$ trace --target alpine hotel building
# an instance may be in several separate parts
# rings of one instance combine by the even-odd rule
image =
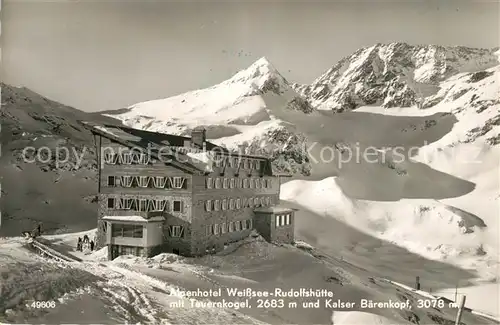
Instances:
[[[261,156],[242,155],[236,152],[231,152],[206,141],[205,128],[195,128],[189,137],[185,137],[151,132],[113,125],[101,125],[85,122],[80,122],[93,133],[98,153],[98,189],[97,248],[108,246],[108,260],[121,255],[151,256],[165,251],[186,256],[199,256],[220,251],[228,244],[246,238],[254,228],[269,242],[293,243],[294,239],[294,210],[279,206],[280,176],[288,176],[274,173],[269,159]]]

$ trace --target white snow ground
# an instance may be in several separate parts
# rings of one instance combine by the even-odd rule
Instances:
[[[182,323],[186,324],[215,323],[240,323],[263,324],[257,320],[230,309],[198,308],[191,308],[186,298],[182,298],[170,294],[171,290],[179,288],[126,267],[120,260],[112,262],[99,262],[99,253],[94,256],[98,261],[89,259],[83,262],[65,263],[57,263],[43,258],[29,251],[23,246],[26,241],[22,238],[11,238],[9,239],[0,239],[0,273],[2,277],[0,284],[0,320],[15,323],[45,322],[50,323],[75,323],[75,316],[79,323],[103,323],[111,321],[119,323],[146,323],[159,324]],[[55,301],[55,307],[47,308],[35,308],[30,304],[34,301]],[[64,241],[72,241],[83,234],[82,233],[58,236]],[[186,300],[185,307],[172,307],[171,303]],[[190,272],[189,267],[185,265],[185,272]],[[93,311],[92,303],[98,302]]]
[[[346,312],[334,312],[332,318],[332,325],[388,325],[394,325],[413,324],[410,322],[404,322],[400,320],[389,319],[389,318],[372,313],[357,311],[355,312],[351,311]]]
[[[456,288],[458,302],[463,294],[466,296],[466,306],[475,310],[481,312],[491,315],[500,320],[500,289],[498,283],[487,283],[483,284],[480,284],[476,286],[462,287]],[[437,296],[442,296],[451,300],[455,300],[455,288],[449,288],[447,289],[439,290],[433,294]]]
[[[24,238],[0,239],[0,319],[9,323],[75,323],[75,316],[80,323],[218,324],[262,324],[261,317],[268,319],[274,324],[292,323],[294,319],[300,323],[326,323],[324,316],[329,316],[337,324],[403,324],[407,317],[420,319],[425,322],[450,320],[456,311],[452,309],[438,310],[413,308],[412,312],[405,310],[380,309],[374,310],[335,311],[332,318],[332,308],[315,309],[305,313],[303,309],[250,309],[242,310],[211,308],[190,308],[187,299],[171,295],[171,289],[191,290],[213,288],[252,288],[258,290],[273,290],[277,288],[319,288],[332,290],[338,298],[348,301],[355,301],[361,298],[371,298],[384,301],[391,299],[398,301],[410,300],[414,305],[421,294],[404,289],[400,290],[393,285],[379,279],[368,281],[366,271],[332,259],[321,261],[312,254],[287,246],[282,247],[269,244],[259,238],[251,237],[220,255],[188,260],[168,253],[147,259],[130,256],[122,256],[110,262],[99,261],[99,256],[82,262],[58,263],[42,258],[23,247]],[[465,324],[489,324],[485,319],[466,313],[464,317]],[[54,301],[56,306],[52,308],[38,309],[31,306],[33,300]],[[83,233],[52,236],[51,240],[70,243]],[[325,281],[325,275],[333,276],[337,281]],[[316,249],[303,243],[298,245],[308,250]],[[175,306],[171,303],[185,301],[185,306]]]

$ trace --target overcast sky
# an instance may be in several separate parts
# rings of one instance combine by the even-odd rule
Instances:
[[[62,2],[10,0],[2,4],[2,80],[15,85],[22,85],[50,98],[86,111],[117,109],[145,100],[168,97],[179,93],[212,85],[228,78],[237,71],[246,67],[262,56],[266,56],[288,80],[301,83],[310,83],[339,60],[359,48],[381,42],[403,41],[415,44],[463,45],[475,47],[498,47],[499,31],[499,2],[447,1],[271,1],[220,2],[198,1],[185,2],[149,1],[70,1]]]

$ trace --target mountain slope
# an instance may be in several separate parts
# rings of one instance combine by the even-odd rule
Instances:
[[[117,121],[95,114],[89,114],[47,99],[25,88],[17,88],[2,84],[2,108],[0,112],[2,127],[0,138],[2,145],[2,154],[0,158],[0,171],[2,187],[1,205],[2,215],[2,224],[0,235],[18,235],[23,230],[31,230],[41,222],[44,229],[48,231],[83,230],[95,226],[95,216],[96,206],[94,199],[96,192],[96,171],[95,150],[91,134],[77,123],[78,120],[106,121],[112,123]]]
[[[307,140],[304,135],[290,132],[290,125],[284,121],[273,117],[272,112],[276,109],[282,109],[304,113],[309,113],[314,109],[292,89],[289,83],[264,56],[246,69],[242,70],[229,79],[209,88],[189,92],[168,98],[138,103],[115,113],[107,111],[105,115],[119,120],[127,126],[150,131],[186,135],[196,126],[204,126],[207,130],[207,137],[217,143],[234,149],[244,144],[246,153],[253,153],[264,147],[273,152],[274,167],[284,172],[290,172],[308,175],[311,171],[307,156],[300,149]]]
[[[231,125],[254,125],[271,119],[265,108],[277,103],[276,99],[280,98],[279,103],[290,107],[297,106],[298,96],[290,87],[288,82],[272,65],[266,58],[261,58],[248,68],[237,73],[232,78],[206,89],[196,90],[168,98],[139,103],[122,110],[116,115],[109,111],[107,115],[120,120],[126,125],[150,131],[178,134],[185,132],[194,125],[212,126],[216,125],[221,129],[231,129]],[[209,129],[211,138],[217,138],[217,132]],[[300,107],[307,110],[306,104]]]
[[[316,80],[310,85],[293,85],[294,89],[308,99],[314,107],[339,112],[350,110],[366,105],[380,105],[387,108],[396,107],[407,107],[417,104],[427,107],[437,102],[423,102],[426,97],[435,92],[440,82],[455,74],[466,72],[477,72],[499,64],[495,52],[499,49],[478,49],[463,47],[448,47],[432,45],[411,45],[404,43],[392,43],[390,44],[377,44],[371,47],[363,48],[340,61]]]

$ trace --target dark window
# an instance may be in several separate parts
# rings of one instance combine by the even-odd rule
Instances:
[[[111,209],[115,207],[115,199],[113,198],[108,198],[108,202],[107,200],[108,204],[107,203],[108,207],[109,208]]]
[[[108,176],[108,186],[115,186],[115,177],[113,176]]]
[[[111,228],[112,230],[112,237],[122,237],[123,235],[123,231],[121,225],[117,224],[112,224]]]
[[[133,225],[117,224],[113,224],[112,227],[112,237],[120,237],[139,238],[143,238],[143,226],[141,225]]]
[[[173,211],[176,212],[181,212],[182,208],[182,202],[180,201],[174,201],[173,204]]]
[[[122,225],[123,233],[123,237],[133,237],[134,233],[134,226],[132,225]]]

